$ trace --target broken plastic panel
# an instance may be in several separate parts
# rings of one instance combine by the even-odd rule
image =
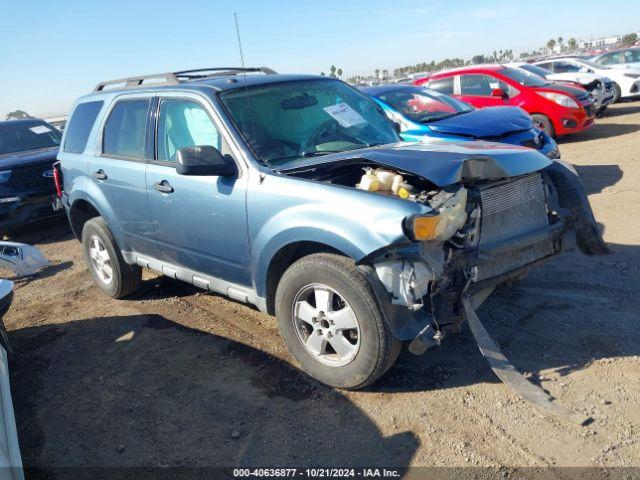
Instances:
[[[47,260],[39,249],[33,246],[27,244],[7,241],[0,241],[0,268],[5,268],[9,269],[15,273],[17,278],[28,277],[34,275],[44,268],[49,266],[50,262]]]

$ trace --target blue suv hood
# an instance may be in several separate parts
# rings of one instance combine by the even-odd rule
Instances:
[[[505,106],[506,107],[492,107],[479,109],[468,113],[459,115],[441,120],[427,123],[426,126],[435,132],[446,134],[450,134],[478,138],[498,138],[515,132],[528,130],[533,127],[532,121],[528,114],[518,108]]]
[[[59,149],[58,147],[53,147],[49,148],[46,148],[13,153],[9,154],[0,155],[0,170],[4,170],[19,166],[48,161],[50,161],[52,165],[56,160]]]
[[[478,180],[494,180],[521,175],[545,168],[552,163],[547,157],[532,149],[505,144],[479,141],[471,142],[430,141],[422,143],[404,142],[334,154],[293,162],[288,169],[286,164],[278,170],[284,173],[299,170],[307,170],[346,161],[363,160],[423,177],[439,187]]]

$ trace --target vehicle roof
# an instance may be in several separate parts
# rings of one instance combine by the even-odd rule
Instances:
[[[247,75],[230,75],[184,80],[174,84],[148,84],[133,88],[129,87],[119,87],[106,89],[92,92],[82,97],[81,101],[109,96],[125,93],[133,93],[152,92],[166,90],[194,90],[213,89],[217,91],[229,91],[249,87],[274,84],[294,81],[317,80],[324,80],[328,81],[337,79],[315,75],[301,74],[268,74],[262,75],[251,74]]]
[[[628,47],[622,47],[605,51],[598,54],[592,57],[593,58],[601,57],[602,56],[611,53],[615,53],[627,50],[640,50],[640,46],[630,46]]]
[[[173,88],[191,84],[208,85],[220,91],[225,91],[259,85],[266,85],[294,81],[315,80],[335,80],[335,79],[317,75],[301,74],[269,74],[265,75],[246,75],[224,76],[211,78],[192,80],[182,82],[178,85],[172,85]]]
[[[42,120],[37,118],[28,118],[26,119],[20,119],[10,120],[0,121],[0,125],[10,124],[14,125],[19,124],[27,125],[34,124],[47,123]]]
[[[499,64],[480,64],[478,65],[474,65],[444,70],[436,73],[432,74],[432,77],[443,75],[451,75],[455,74],[471,72],[476,71],[490,71],[494,72],[502,70],[509,67],[505,65]]]
[[[387,92],[394,91],[404,88],[417,88],[413,85],[402,83],[396,83],[394,84],[388,84],[368,87],[360,88],[361,91],[369,95],[376,96]]]

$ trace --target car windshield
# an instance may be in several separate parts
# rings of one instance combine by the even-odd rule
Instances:
[[[588,60],[582,59],[576,59],[577,61],[580,65],[595,69],[606,70],[606,69],[610,69],[613,67],[611,67],[593,62]]]
[[[401,141],[392,123],[372,99],[340,81],[326,79],[292,81],[237,89],[221,94],[220,98],[243,137],[261,161],[270,166],[280,165],[309,157]]]
[[[411,120],[420,123],[427,123],[460,114],[469,112],[473,110],[469,105],[439,92],[432,90],[416,87],[407,86],[392,90],[383,92],[375,96]]]
[[[553,72],[539,66],[528,64],[524,64],[517,67],[527,71],[530,73],[537,75],[543,78],[546,78],[546,76],[552,74]]]
[[[499,73],[511,79],[521,85],[529,87],[541,87],[546,85],[549,83],[547,81],[536,74],[533,74],[525,70],[518,68],[505,68],[499,71]]]
[[[40,122],[30,122],[26,123],[15,121],[9,121],[0,124],[0,155],[52,147],[56,147],[60,145],[61,136],[60,132],[44,123]]]

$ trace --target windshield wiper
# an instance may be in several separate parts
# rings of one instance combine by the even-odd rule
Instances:
[[[418,122],[423,124],[450,118],[461,114],[462,113],[469,113],[467,112],[456,112],[454,113],[453,113],[441,116],[429,118],[423,118]]]
[[[309,157],[327,155],[327,154],[340,153],[346,150],[321,150],[323,151],[303,152],[301,156],[305,158]]]

